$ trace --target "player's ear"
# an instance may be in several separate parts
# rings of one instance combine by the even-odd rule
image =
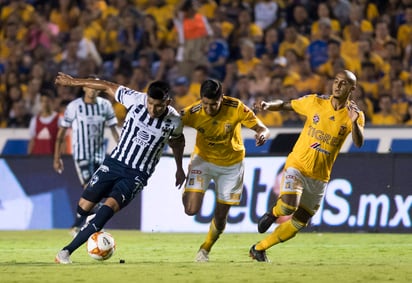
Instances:
[[[356,89],[356,85],[353,85],[351,88],[351,92],[352,92]]]

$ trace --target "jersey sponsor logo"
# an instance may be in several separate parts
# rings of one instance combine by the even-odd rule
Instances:
[[[319,152],[324,153],[328,155],[331,153],[325,149],[321,148],[321,144],[319,143],[313,143],[310,147],[314,149]]]
[[[138,134],[139,138],[145,141],[149,140],[150,136],[149,133],[148,133],[145,131],[140,131],[136,134]]]
[[[132,139],[132,143],[133,142],[141,146],[145,147],[149,145],[147,141],[147,140],[140,139],[139,137],[135,137]]]
[[[309,127],[308,132],[308,136],[312,137],[319,141],[319,142],[323,142],[329,145],[334,146],[338,146],[343,142],[341,138],[339,137],[334,137],[327,133],[321,130],[319,130],[313,127]],[[341,126],[341,129],[339,133],[340,136],[340,134],[344,126]],[[346,131],[346,127],[344,130]]]
[[[316,124],[320,121],[320,118],[318,114],[315,114],[313,117],[313,123]]]

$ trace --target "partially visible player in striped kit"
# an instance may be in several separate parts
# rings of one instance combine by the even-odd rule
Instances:
[[[105,126],[109,126],[114,139],[118,143],[119,137],[117,129],[117,119],[110,101],[101,97],[98,97],[99,91],[87,87],[83,87],[84,95],[72,101],[68,104],[63,117],[60,121],[60,125],[56,140],[53,165],[55,170],[60,174],[64,171],[64,165],[60,155],[63,151],[63,143],[68,129],[72,127],[72,148],[74,163],[81,185],[84,189],[93,174],[103,162],[106,154],[106,149],[104,141],[104,132]],[[74,237],[83,225],[86,217],[77,214],[75,221],[71,229],[71,233]]]
[[[175,175],[176,181],[175,185],[181,187],[185,181],[186,176],[182,166],[183,151],[185,143],[181,118],[175,109],[169,105],[171,101],[169,94],[170,87],[168,83],[161,81],[155,81],[150,84],[146,94],[131,89],[111,82],[100,80],[74,78],[60,72],[56,79],[56,84],[71,86],[81,86],[103,91],[112,96],[126,107],[128,111],[118,144],[95,173],[83,193],[78,205],[78,214],[83,215],[88,215],[94,205],[106,197],[105,203],[98,210],[95,217],[85,226],[79,232],[75,238],[56,255],[55,262],[63,264],[71,263],[70,254],[83,244],[95,231],[100,231],[111,217],[117,212],[128,205],[133,199],[146,185],[160,159],[165,145],[169,144],[174,154],[177,168]]]

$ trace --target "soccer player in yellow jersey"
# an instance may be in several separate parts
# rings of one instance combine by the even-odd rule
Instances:
[[[200,91],[201,101],[183,109],[181,113],[183,124],[197,130],[196,142],[189,166],[185,188],[182,198],[186,214],[191,216],[197,214],[201,207],[204,195],[212,178],[215,184],[217,202],[208,233],[196,256],[195,260],[199,262],[205,262],[209,260],[209,252],[225,228],[229,210],[232,205],[239,205],[243,188],[244,162],[245,150],[241,134],[241,125],[256,131],[256,146],[261,146],[266,142],[269,136],[269,130],[255,115],[249,108],[238,99],[223,95],[221,82],[209,79],[202,83]]]
[[[281,191],[276,203],[271,211],[264,214],[258,221],[258,232],[265,233],[278,217],[292,215],[291,219],[278,225],[271,234],[250,248],[249,256],[258,261],[268,261],[265,251],[274,245],[291,239],[302,229],[307,226],[311,218],[319,208],[330,176],[332,167],[347,136],[351,133],[353,142],[357,147],[361,147],[363,143],[363,133],[365,120],[364,114],[350,97],[351,93],[356,87],[356,77],[352,72],[345,70],[338,73],[333,81],[332,96],[322,96],[313,94],[289,101],[276,100],[271,102],[262,101],[259,105],[254,105],[259,110],[268,110],[272,111],[287,110],[292,110],[306,117],[306,121],[298,139],[292,151],[287,158],[281,183]]]

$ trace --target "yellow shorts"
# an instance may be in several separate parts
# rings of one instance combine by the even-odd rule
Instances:
[[[300,196],[300,205],[313,215],[314,215],[319,208],[321,203],[327,186],[326,182],[310,178],[301,174],[300,171],[292,167],[284,169],[283,173],[280,191],[280,194],[296,194]]]
[[[244,165],[243,161],[230,166],[219,166],[206,161],[197,155],[193,154],[189,167],[187,180],[185,188],[185,192],[196,192],[205,193],[209,186],[212,180],[215,187],[215,191],[217,195],[217,201],[221,203],[233,205],[238,205],[240,201],[243,188]]]

